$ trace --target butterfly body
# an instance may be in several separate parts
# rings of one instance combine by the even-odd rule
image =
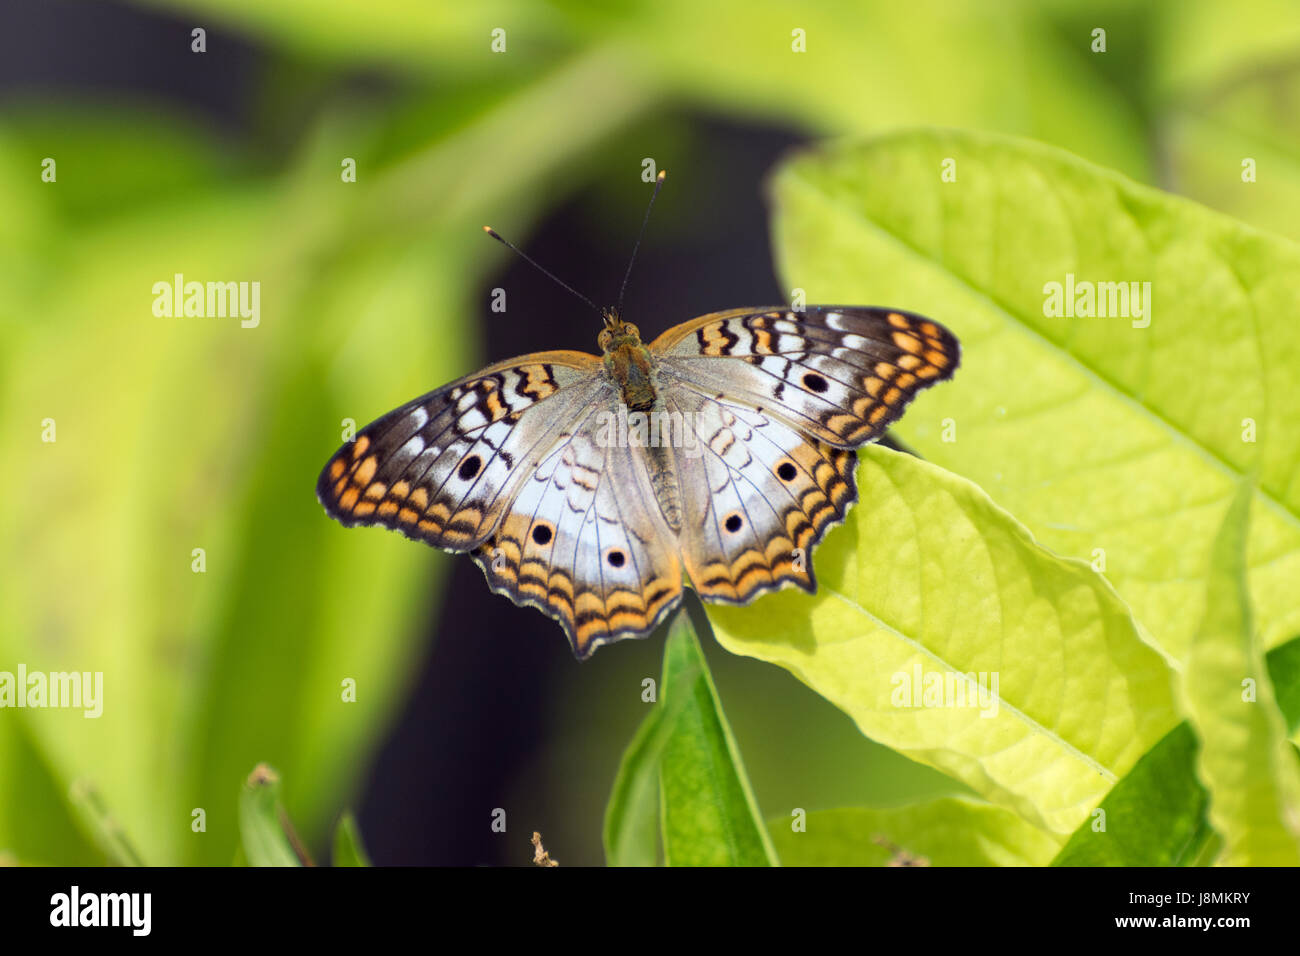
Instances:
[[[706,600],[742,604],[785,585],[815,591],[810,551],[856,500],[854,449],[880,436],[920,389],[951,376],[959,363],[959,343],[944,327],[925,317],[890,309],[826,306],[794,312],[780,306],[713,313],[676,326],[646,345],[636,327],[610,312],[598,340],[601,356],[569,351],[536,353],[501,362],[404,405],[365,427],[327,463],[316,488],[324,508],[343,525],[380,524],[446,550],[470,553],[494,590],[558,620],[579,658],[614,640],[646,636],[680,601],[685,580]]]

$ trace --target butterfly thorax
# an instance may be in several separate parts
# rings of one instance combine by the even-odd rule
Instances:
[[[655,387],[655,372],[657,363],[650,351],[641,341],[637,327],[620,319],[615,311],[606,314],[606,327],[600,334],[598,342],[608,374],[620,390],[622,403],[630,413],[644,413],[656,421],[664,410],[662,401]],[[682,528],[682,503],[673,452],[667,444],[655,439],[641,449],[657,503],[668,526],[677,533]]]
[[[655,404],[657,395],[653,383],[654,363],[649,350],[641,341],[637,327],[618,318],[617,313],[611,312],[606,317],[607,325],[598,338],[606,370],[621,390],[623,404],[631,411],[649,411]]]

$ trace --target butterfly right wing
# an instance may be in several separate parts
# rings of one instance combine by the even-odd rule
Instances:
[[[798,313],[781,307],[733,310],[705,315],[667,330],[649,346],[682,379],[708,394],[727,396],[768,412],[829,445],[853,449],[878,438],[900,416],[919,391],[951,377],[960,363],[960,346],[955,336],[939,323],[924,316],[896,309],[852,306],[810,306]]]
[[[584,660],[599,646],[621,639],[646,637],[682,599],[683,585],[677,537],[667,524],[657,504],[646,467],[633,449],[617,439],[614,426],[620,393],[611,381],[580,415],[569,422],[520,487],[492,537],[472,553],[494,592],[509,596],[518,605],[536,607],[561,624],[576,656]]]
[[[702,393],[687,382],[677,381],[666,398],[669,412],[691,431],[674,450],[683,506],[688,518],[682,529],[682,558],[693,587],[706,600],[743,605],[761,593],[791,585],[812,593],[817,589],[810,555],[828,529],[840,523],[856,500],[856,452],[829,445],[742,401]]]
[[[534,456],[548,449],[566,420],[575,417],[605,386],[600,359],[577,351],[554,351],[507,360],[413,400],[364,427],[328,461],[317,482],[317,496],[329,515],[345,525],[381,525],[448,551],[468,551],[488,538],[530,470]]]

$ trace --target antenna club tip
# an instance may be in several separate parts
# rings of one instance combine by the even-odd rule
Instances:
[[[482,228],[484,232],[490,234],[494,232],[491,226],[484,225]]]
[[[657,178],[660,182],[664,181],[666,178],[667,172],[665,168],[658,173]]]

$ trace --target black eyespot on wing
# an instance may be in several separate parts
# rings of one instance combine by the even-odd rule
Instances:
[[[534,542],[540,546],[545,546],[550,542],[553,536],[551,528],[543,524],[537,524],[532,531],[532,537]]]
[[[810,372],[803,375],[803,384],[810,390],[817,393],[824,393],[829,387],[827,380],[819,374]]]
[[[607,556],[607,561],[612,567],[619,568],[623,566],[625,562],[625,556],[621,550],[611,550]]]
[[[462,461],[458,470],[458,477],[462,480],[468,481],[477,475],[481,467],[481,459],[476,455],[471,455]]]
[[[726,518],[724,522],[724,526],[727,531],[731,533],[735,533],[739,531],[743,525],[743,519],[737,514],[733,513]]]
[[[794,465],[788,461],[784,461],[776,469],[778,477],[783,481],[787,482],[791,481],[796,477],[797,471]]]

